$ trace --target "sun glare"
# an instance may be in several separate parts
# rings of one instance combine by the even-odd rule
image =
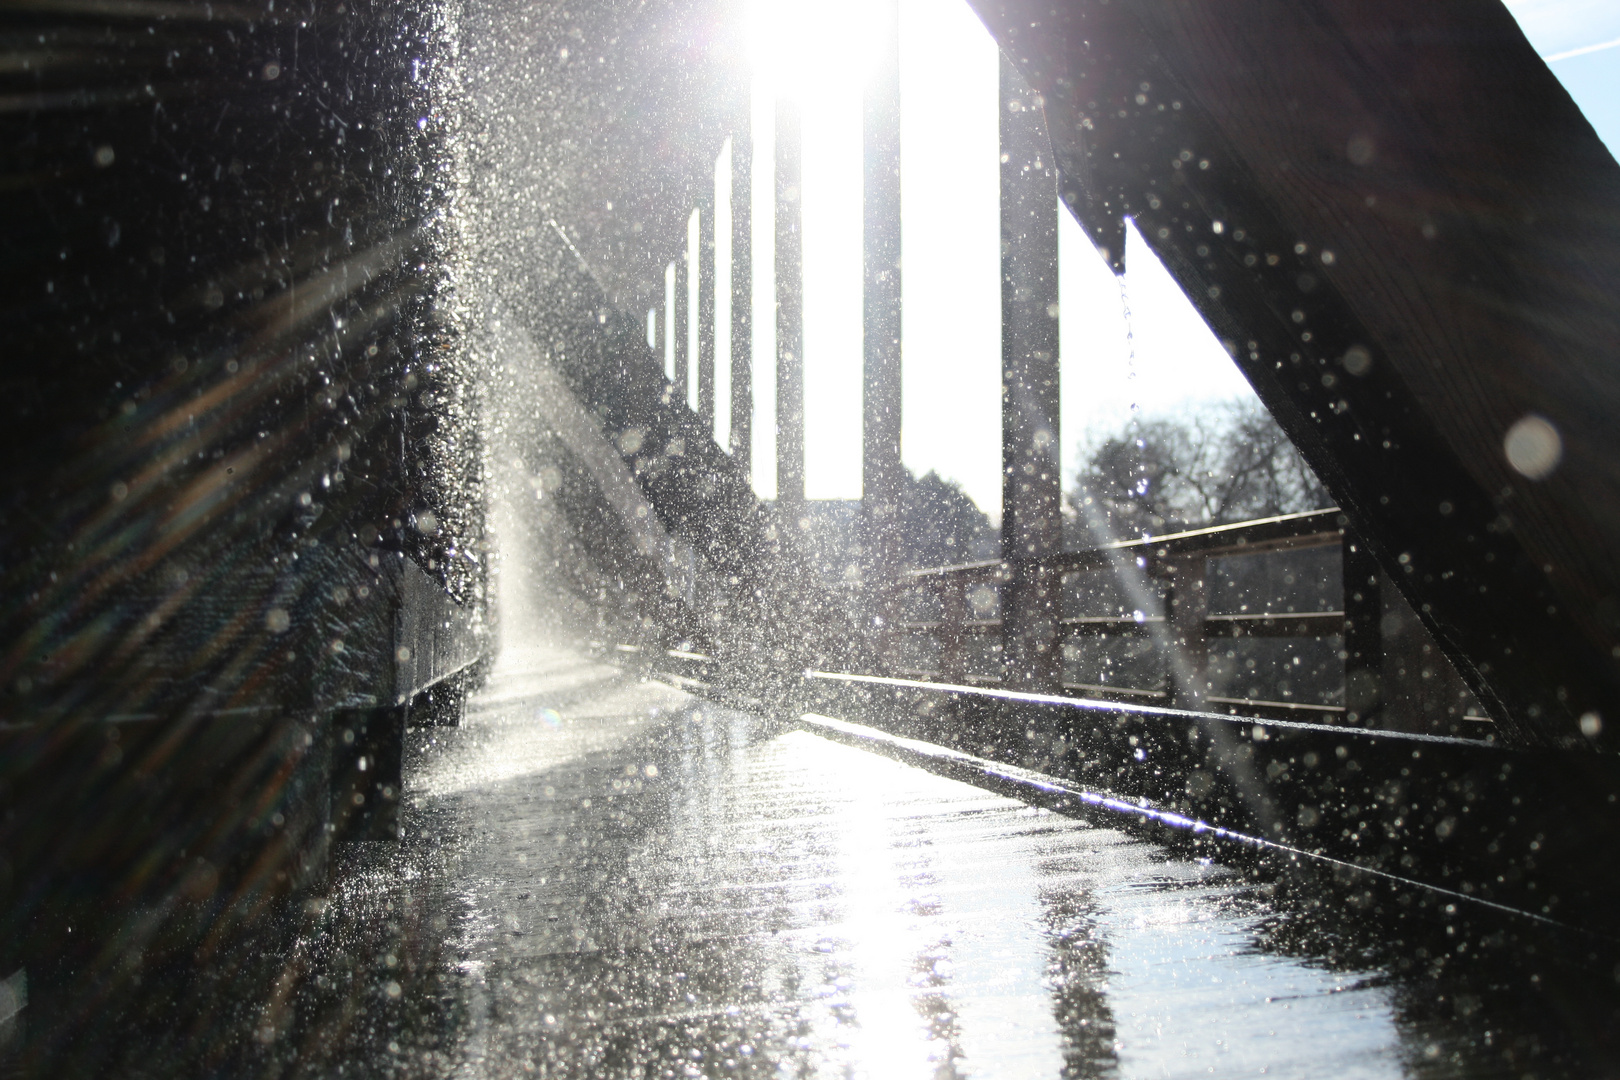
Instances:
[[[875,19],[875,7],[860,0],[829,0],[814,4],[784,0],[750,0],[748,15],[749,56],[756,73],[771,80],[780,92],[808,102],[833,87],[860,83],[873,68],[878,53],[880,25]]]

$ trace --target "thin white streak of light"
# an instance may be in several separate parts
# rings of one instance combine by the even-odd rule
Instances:
[[[688,220],[686,262],[687,276],[687,398],[689,407],[695,412],[699,409],[700,317],[701,274],[700,268],[701,220],[700,211],[694,207]]]
[[[666,379],[673,381],[675,374],[675,350],[676,346],[674,333],[676,310],[676,264],[673,260],[665,268],[665,318],[664,341],[664,362]]]
[[[1549,56],[1543,57],[1545,62],[1551,63],[1613,48],[1620,47],[1620,37],[1613,40],[1601,43],[1589,45],[1569,50]]]

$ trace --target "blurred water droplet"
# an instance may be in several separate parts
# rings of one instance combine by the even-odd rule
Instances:
[[[1561,460],[1563,450],[1561,437],[1551,422],[1536,414],[1528,414],[1513,425],[1504,438],[1504,449],[1508,462],[1517,472],[1532,480],[1543,480],[1556,469]]]

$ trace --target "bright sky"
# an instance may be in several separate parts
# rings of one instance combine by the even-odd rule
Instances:
[[[932,470],[959,482],[991,517],[999,516],[999,363],[997,53],[993,41],[963,0],[900,0],[901,30],[904,335],[904,459],[916,474]],[[757,57],[776,57],[761,67],[800,99],[803,113],[807,496],[852,499],[860,496],[861,341],[860,104],[855,88],[869,59],[826,38],[825,27],[858,18],[859,0],[827,0],[849,11],[835,19],[823,8],[809,21],[785,13],[808,8],[780,0],[755,0]],[[1140,237],[1129,233],[1124,290],[1066,212],[1059,227],[1064,474],[1073,476],[1081,443],[1122,428],[1136,405],[1145,416],[1183,410],[1253,392]],[[1508,6],[1611,148],[1620,147],[1620,3],[1615,0],[1510,0]],[[774,497],[774,335],[771,320],[756,317],[754,346],[756,399],[755,486],[763,497]],[[769,175],[755,175],[755,271],[770,268]],[[755,147],[768,138],[768,86],[756,89]],[[772,283],[756,279],[756,312],[772,296]]]
[[[1505,0],[1507,7],[1517,20],[1534,48],[1545,58],[1551,59],[1566,53],[1607,44],[1611,49],[1620,45],[1620,5],[1613,0]]]
[[[1506,0],[1506,4],[1539,54],[1543,56],[1613,154],[1620,158],[1620,3],[1615,0]]]
[[[998,131],[998,55],[993,41],[962,0],[902,0],[904,374],[905,382],[903,452],[907,465],[917,474],[932,469],[960,483],[983,509],[999,517],[1000,493]],[[1169,277],[1138,238],[1128,242],[1126,288],[1132,312],[1128,336],[1121,287],[1072,218],[1066,212],[1060,216],[1061,424],[1065,474],[1072,475],[1078,464],[1077,445],[1089,435],[1123,428],[1135,402],[1146,412],[1161,412],[1249,393],[1248,385]]]

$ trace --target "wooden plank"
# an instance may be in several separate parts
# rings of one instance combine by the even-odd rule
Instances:
[[[1062,659],[1058,643],[1059,578],[1050,560],[1062,547],[1059,381],[1058,265],[1058,196],[1050,143],[1033,91],[1006,59],[1002,59],[1000,83],[1001,363],[1002,499],[1001,549],[1011,577],[1003,594],[1003,658],[1008,684],[1035,691],[1054,691],[1061,685]]]
[[[1336,507],[1323,510],[1285,515],[1183,531],[1151,537],[1121,541],[1083,550],[1052,553],[1042,559],[1061,573],[1104,568],[1115,564],[1120,558],[1157,560],[1199,553],[1211,557],[1240,554],[1244,555],[1336,545],[1341,542],[1340,521],[1342,514]],[[941,576],[1000,577],[1007,573],[1008,563],[998,560],[913,570],[909,574],[914,581]]]
[[[797,518],[804,501],[803,318],[802,276],[801,126],[798,105],[779,98],[776,108],[775,181],[775,272],[777,344],[777,423],[776,452],[777,503],[789,523]]]
[[[1345,615],[1343,611],[1318,611],[1320,612],[1278,613],[1274,612],[1212,615],[1205,618],[1206,633],[1225,637],[1320,637],[1333,636],[1343,632]]]

